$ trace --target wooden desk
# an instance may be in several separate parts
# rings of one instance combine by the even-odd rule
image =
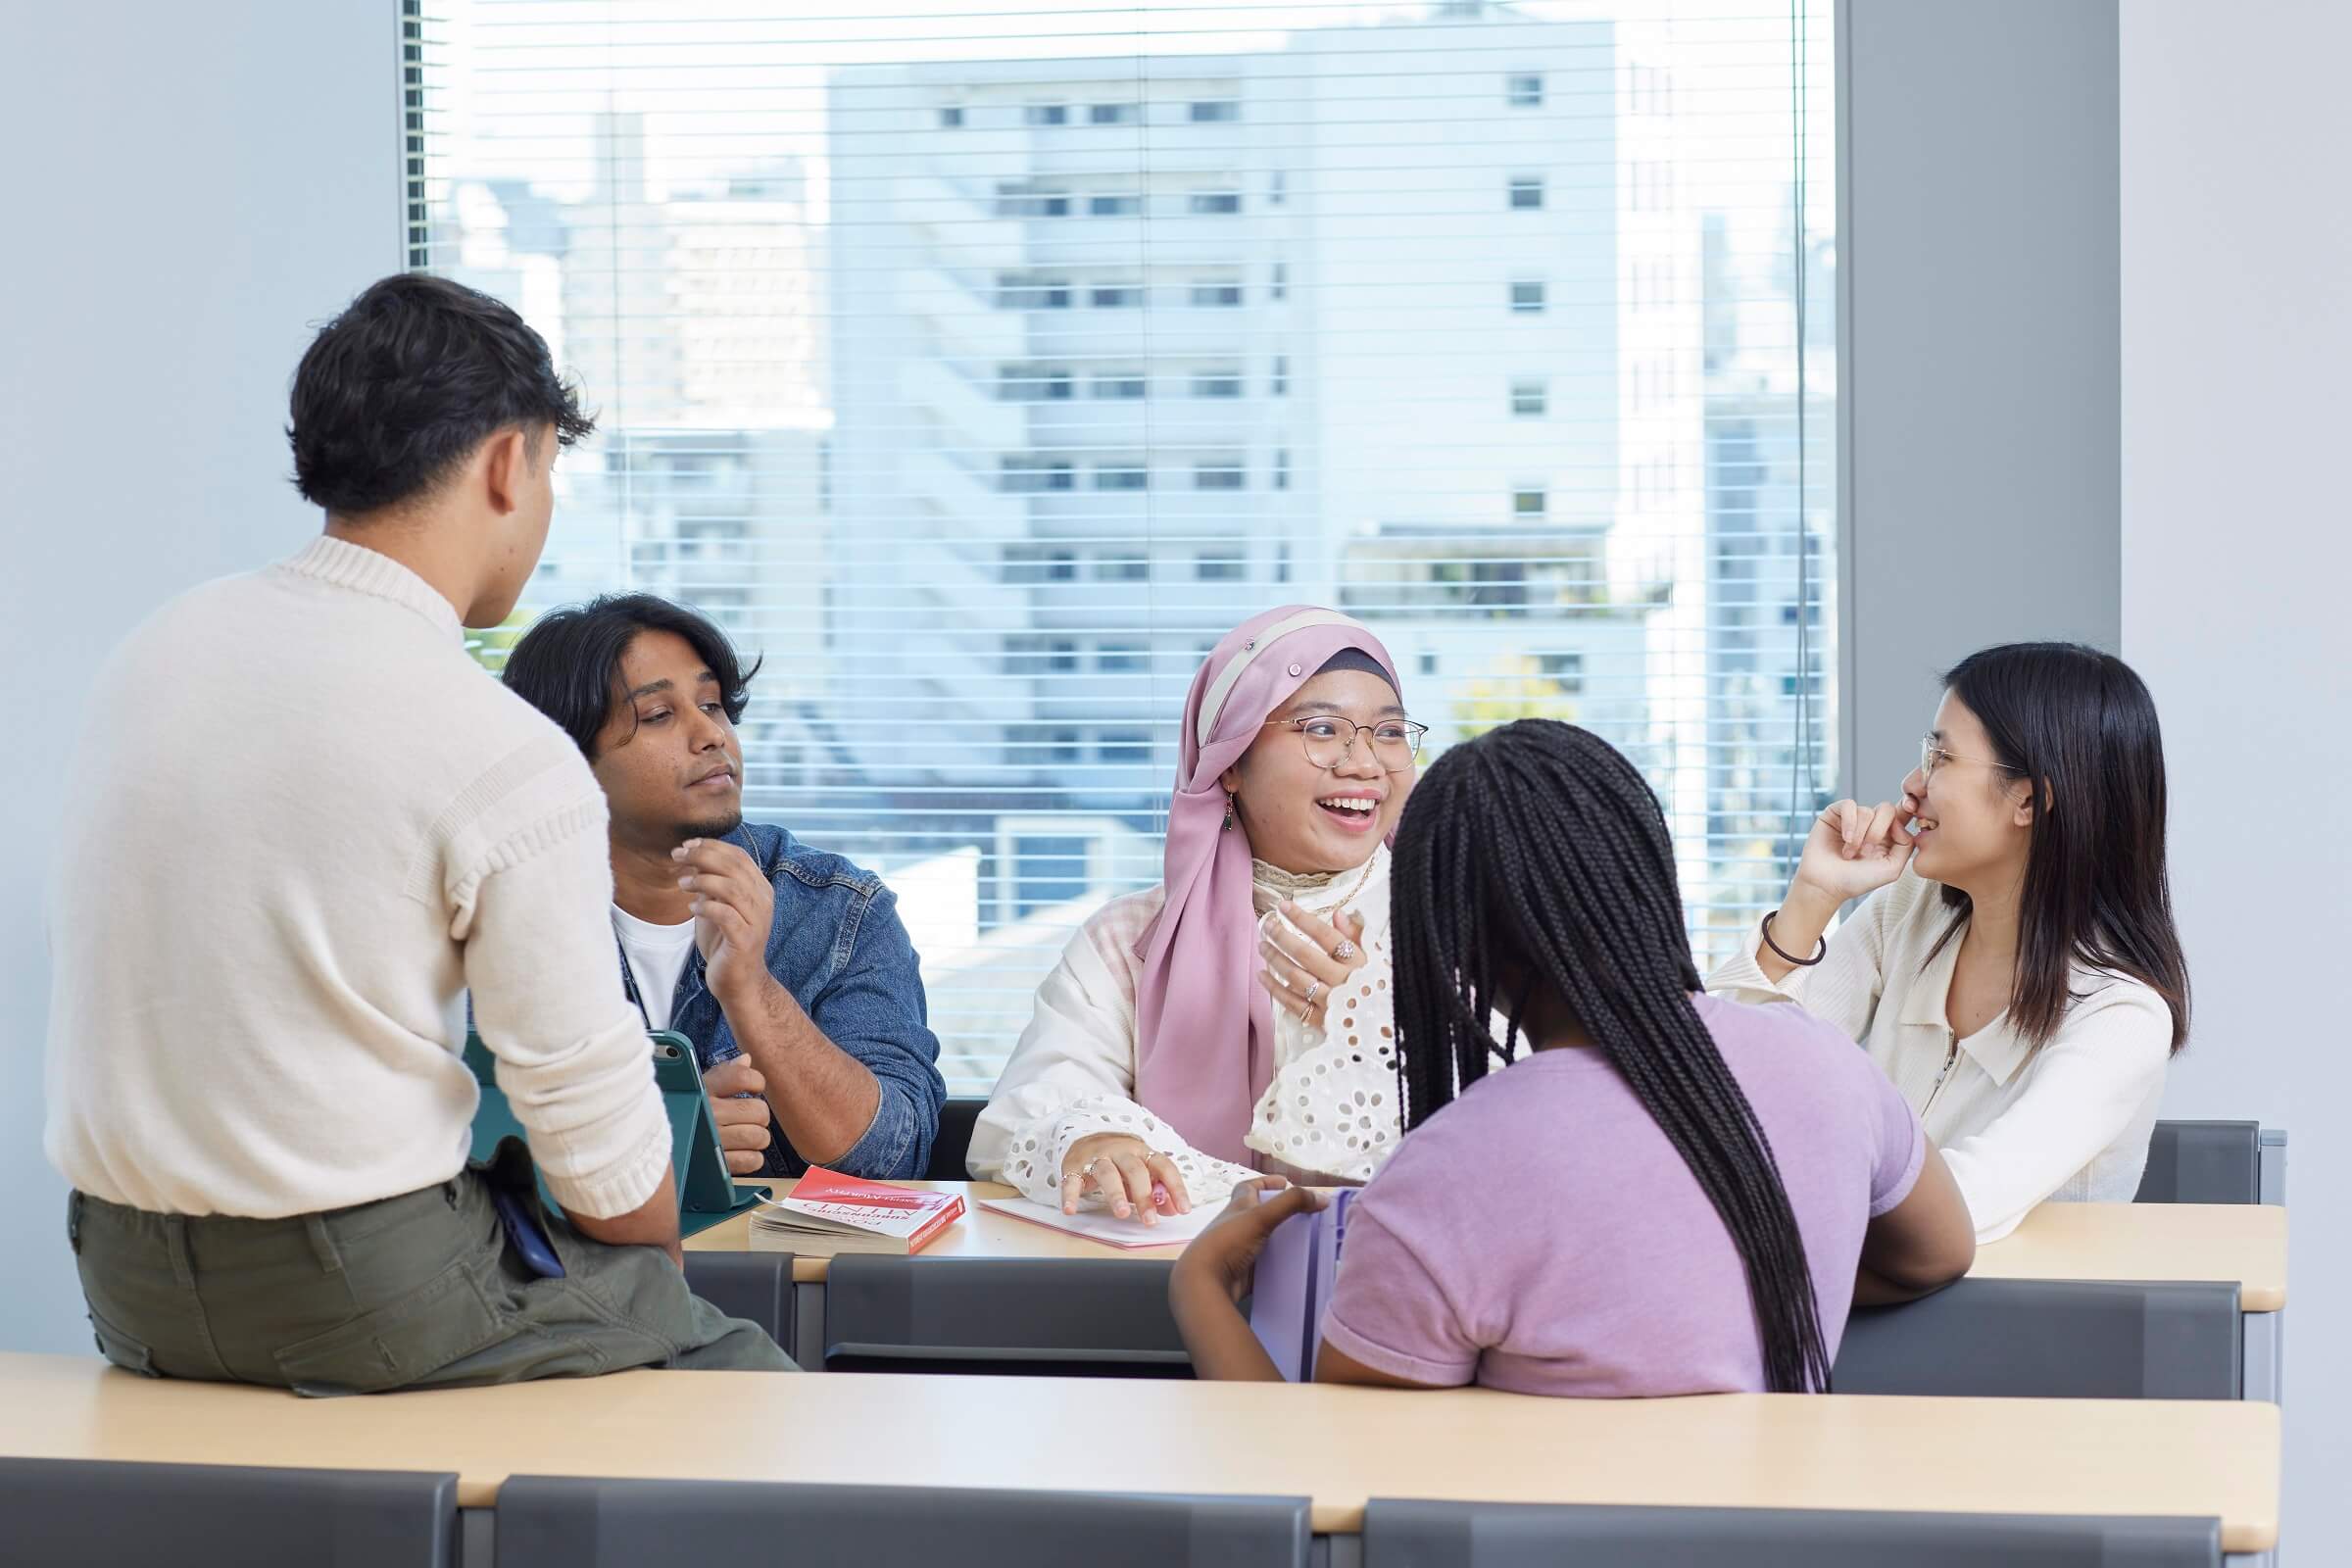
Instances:
[[[2012,1235],[1980,1250],[1972,1275],[1982,1278],[2117,1281],[2227,1281],[2238,1284],[2245,1312],[2272,1313],[2284,1307],[2286,1287],[2286,1210],[2278,1205],[2214,1205],[2050,1203],[2035,1209]],[[982,1210],[977,1200],[1012,1196],[1013,1188],[994,1183],[907,1182],[908,1187],[964,1194],[966,1215],[919,1255],[925,1257],[1173,1259],[1181,1246],[1122,1250]],[[755,1234],[747,1212],[687,1240],[688,1250],[791,1250],[784,1241]],[[829,1258],[803,1255],[795,1259],[795,1281],[822,1282]],[[788,1181],[775,1184],[780,1194],[795,1185]]]
[[[1559,1400],[1472,1390],[1421,1395],[1345,1387],[961,1377],[632,1372],[605,1378],[321,1400],[246,1387],[146,1380],[87,1358],[0,1355],[0,1453],[16,1456],[457,1472],[462,1506],[489,1506],[509,1474],[721,1478],[784,1482],[1024,1489],[1308,1496],[1317,1533],[1354,1534],[1370,1496],[1698,1506],[2219,1517],[2228,1552],[2265,1552],[2278,1540],[2278,1409],[2262,1403],[1732,1396],[1661,1400]],[[1162,1433],[1144,1472],[1124,1445],[1070,1441],[1085,1432]],[[771,1434],[773,1442],[711,1445],[719,1429]]]
[[[2013,1234],[1979,1250],[1972,1277],[2010,1279],[2119,1281],[2229,1281],[2239,1285],[2241,1309],[2248,1314],[2278,1312],[2285,1306],[2287,1209],[2276,1204],[2045,1203],[2030,1214]]]
[[[893,1184],[921,1190],[960,1192],[967,1202],[964,1215],[919,1253],[919,1257],[1049,1259],[1063,1258],[1173,1260],[1183,1250],[1181,1245],[1125,1250],[978,1208],[979,1199],[1016,1197],[1012,1187],[994,1183],[916,1181]],[[795,1251],[809,1244],[754,1232],[749,1211],[684,1241],[688,1250],[757,1250]],[[800,1254],[794,1258],[794,1281],[805,1286],[825,1280],[829,1257]],[[793,1190],[796,1179],[769,1183],[779,1198]]]
[[[2282,1396],[2283,1323],[2287,1278],[2287,1209],[2278,1204],[2045,1203],[2029,1215],[2014,1234],[1980,1250],[1972,1277],[2034,1280],[2151,1281],[2225,1281],[2238,1285],[2240,1379],[2245,1398],[2278,1402]]]
[[[2216,1205],[2047,1203],[2034,1211],[2012,1235],[1980,1250],[1971,1275],[1990,1279],[2110,1281],[2221,1281],[2239,1288],[2241,1381],[2246,1397],[2278,1401],[2282,1390],[2282,1314],[2286,1291],[2286,1210],[2278,1205]],[[1118,1250],[982,1210],[976,1200],[1012,1194],[1002,1184],[916,1182],[904,1185],[963,1193],[967,1213],[920,1256],[932,1257],[1049,1260],[1063,1258],[1171,1260],[1182,1247]],[[821,1364],[827,1257],[799,1255],[793,1260],[802,1342],[790,1348],[805,1367]],[[755,1234],[748,1213],[686,1241],[696,1250],[793,1250],[786,1242]]]

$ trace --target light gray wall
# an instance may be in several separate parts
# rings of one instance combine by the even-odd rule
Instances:
[[[1888,799],[1911,766],[1938,697],[1937,674],[1982,645],[2059,637],[2116,650],[2120,636],[2117,3],[2108,0],[1851,0],[1840,8],[1840,393],[1844,471],[1842,581],[1848,615],[1840,666],[1846,788],[1866,800]]]
[[[2167,737],[2174,889],[2196,1000],[2191,1045],[2173,1070],[2165,1114],[2258,1119],[2289,1130],[2290,1253],[2283,1558],[2298,1565],[2352,1560],[2352,1524],[2338,1498],[2352,1448],[2352,1140],[2335,1125],[2352,1100],[2352,1034],[2339,1002],[2352,928],[2352,852],[2340,823],[2352,766],[2352,643],[2344,598],[2352,582],[2352,506],[2345,481],[2352,372],[2352,214],[2339,169],[2352,129],[2341,66],[2352,57],[2352,8],[2309,0],[2246,0],[2218,12],[2205,0],[2130,0],[2122,28],[2123,313],[2123,653],[2152,685]]]
[[[13,689],[8,765],[0,768],[0,817],[12,834],[0,863],[0,1348],[67,1350],[90,1346],[63,1230],[64,1186],[41,1155],[41,1066],[48,978],[40,910],[50,824],[75,786],[62,773],[93,664],[148,611],[190,584],[292,552],[318,525],[283,478],[290,466],[282,431],[288,376],[316,322],[400,261],[396,8],[387,0],[253,0],[227,7],[76,2],[10,7],[0,56],[0,145],[9,149],[8,239],[0,250],[0,665]],[[236,693],[220,693],[221,741],[234,744]]]

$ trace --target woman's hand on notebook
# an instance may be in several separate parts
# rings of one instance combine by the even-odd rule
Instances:
[[[1075,1214],[1082,1197],[1099,1193],[1115,1218],[1138,1218],[1147,1226],[1155,1224],[1159,1213],[1177,1214],[1189,1212],[1193,1204],[1173,1157],[1154,1151],[1134,1135],[1103,1132],[1076,1140],[1065,1154],[1059,1192],[1064,1214]]]

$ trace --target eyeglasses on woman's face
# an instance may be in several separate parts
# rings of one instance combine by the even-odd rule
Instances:
[[[1922,738],[1920,769],[1923,789],[1938,768],[1953,763],[1978,763],[2005,772],[2017,772],[2015,768],[1995,760],[1963,757],[1946,750],[1936,735],[1931,734]]]
[[[1288,727],[1299,734],[1309,763],[1324,770],[1335,770],[1347,762],[1360,738],[1368,737],[1371,757],[1389,773],[1407,771],[1417,759],[1428,726],[1407,719],[1386,718],[1370,725],[1360,725],[1336,715],[1313,714],[1295,718],[1270,720],[1265,727]]]

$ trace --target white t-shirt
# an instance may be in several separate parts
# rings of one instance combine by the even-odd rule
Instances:
[[[636,918],[615,905],[612,910],[613,924],[628,962],[649,1030],[667,1029],[677,983],[695,944],[695,919],[674,925],[656,924]]]

